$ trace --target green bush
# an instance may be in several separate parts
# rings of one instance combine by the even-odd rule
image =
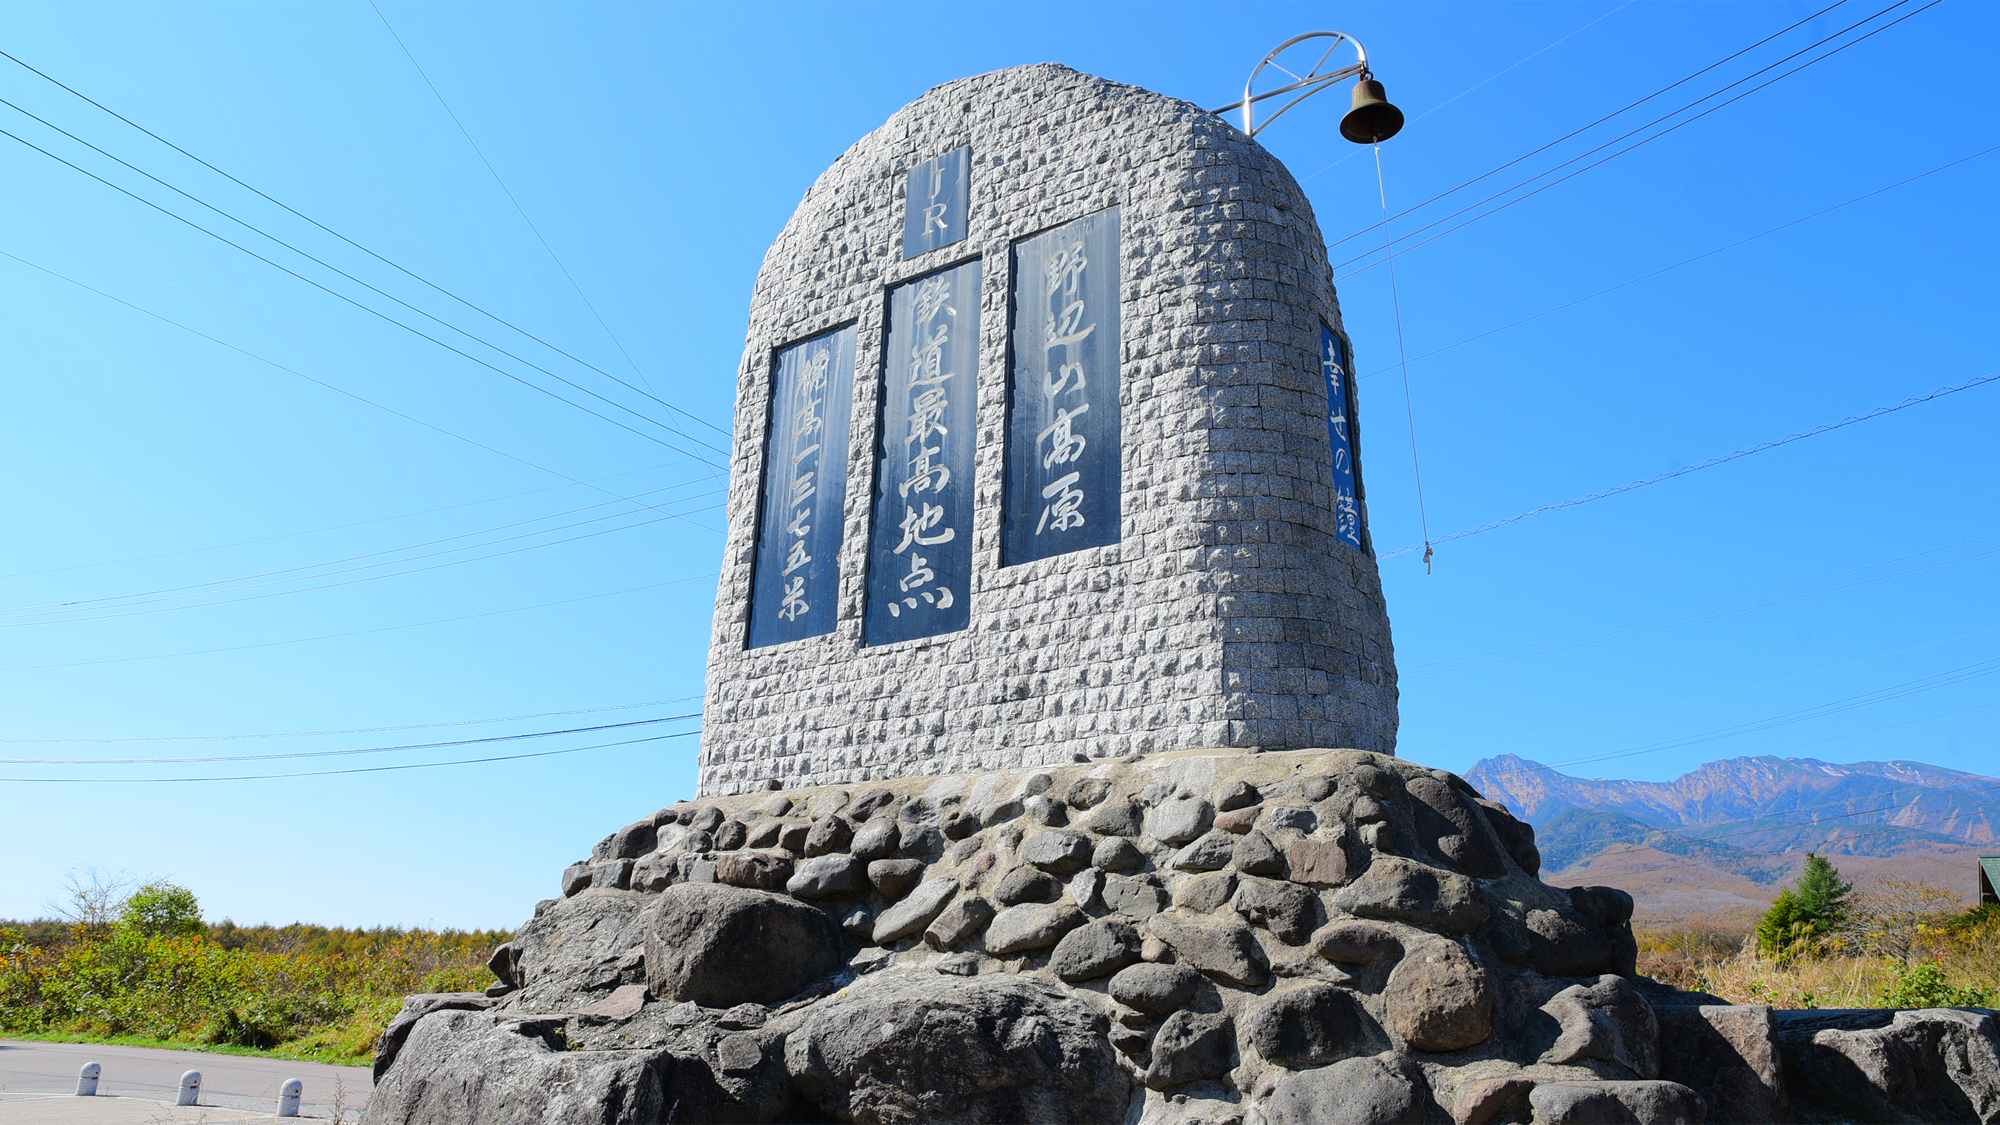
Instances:
[[[372,1054],[377,1036],[406,993],[478,990],[492,981],[483,963],[507,934],[386,930],[201,925],[195,897],[181,888],[157,884],[134,895],[158,892],[135,907],[130,901],[115,925],[51,927],[0,922],[0,1032],[106,1037],[129,1036],[166,1041],[268,1049],[282,1047],[316,1057],[363,1062]]]
[[[192,891],[162,879],[141,887],[128,898],[121,908],[118,925],[123,929],[149,936],[195,936],[205,933],[197,898]]]
[[[1910,968],[1893,961],[1889,964],[1895,977],[1894,982],[1884,989],[1878,1001],[1878,1006],[1886,1008],[1970,1007],[1975,1008],[1991,1008],[2000,997],[1992,990],[1949,985],[1944,967],[1935,961],[1927,961]]]

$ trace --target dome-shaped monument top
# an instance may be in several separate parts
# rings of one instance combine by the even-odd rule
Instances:
[[[703,793],[993,769],[1191,747],[1394,749],[1397,675],[1365,511],[1350,359],[1322,238],[1302,191],[1275,157],[1224,119],[1188,103],[1045,63],[940,85],[853,146],[814,184],[767,255],[756,285],[739,385],[725,554],[711,649],[700,774]]]

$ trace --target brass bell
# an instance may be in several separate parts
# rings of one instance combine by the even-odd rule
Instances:
[[[1371,77],[1364,77],[1353,87],[1352,108],[1340,121],[1340,133],[1345,139],[1358,144],[1378,143],[1397,135],[1406,121],[1402,111],[1387,101],[1383,85]]]

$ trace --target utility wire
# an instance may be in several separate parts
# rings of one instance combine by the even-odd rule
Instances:
[[[1411,119],[1408,124],[1415,124],[1517,69],[1628,7],[1638,0],[1625,1],[1565,35],[1526,56]],[[1357,148],[1321,168],[1300,178],[1301,184],[1361,154],[1361,150]]]
[[[618,504],[625,501],[614,499],[447,537],[320,562],[224,579],[123,594],[26,606],[0,608],[0,618],[43,616],[105,607],[105,603],[139,604],[176,599],[154,595],[204,596],[202,592],[214,593],[248,588],[259,579],[311,571],[357,561],[391,555],[487,535]],[[484,543],[477,543],[433,553],[440,554],[469,550],[532,535],[568,529],[634,514],[627,512],[616,512],[582,521]],[[674,491],[704,482],[692,481],[636,493],[633,499]],[[383,566],[412,560],[389,560],[367,566]],[[228,588],[222,591],[211,589],[220,585]],[[701,497],[684,497],[676,503]],[[415,558],[434,557],[421,554]]]
[[[631,408],[461,328],[183,190],[2,97],[0,103],[234,223],[449,330],[626,413],[721,455],[725,452],[692,438],[671,424]],[[115,184],[16,135],[0,129],[1,133],[166,214],[351,304],[469,358],[474,357],[315,281]],[[631,431],[630,427],[491,364],[484,365],[559,400]],[[641,434],[688,456],[707,461],[705,456],[647,435]]]
[[[636,727],[700,718],[701,712],[687,714],[582,727],[445,741],[375,747],[309,751],[278,752],[258,754],[179,757],[112,758],[0,758],[0,765],[110,765],[177,764],[305,759],[385,753],[498,743]]]
[[[0,623],[0,628],[22,628],[53,624],[74,623],[112,619],[197,608],[206,608],[292,594],[337,588],[360,583],[424,572],[462,564],[506,556],[653,525],[674,517],[662,516],[622,526],[598,530],[558,540],[404,570],[372,575],[319,585],[249,595],[208,602],[168,606],[91,616],[19,621]]]
[[[1840,698],[1824,703],[1701,733],[1620,751],[1577,758],[1550,764],[1550,768],[1594,763],[1631,757],[1725,739],[1828,716],[2000,673],[2000,657],[1977,662],[1890,686]]]
[[[155,210],[380,319],[410,332],[478,365],[656,444],[688,454],[671,443],[583,405],[474,355],[310,278],[90,171],[5,129],[0,129],[1,134]],[[576,386],[572,381],[555,376],[560,381]],[[650,422],[661,424],[643,415],[637,415]],[[636,414],[620,404],[619,408]]]
[[[246,540],[184,549],[150,555],[85,563],[0,575],[0,579],[34,576],[156,560],[355,528],[528,497],[573,487],[565,484],[481,499],[343,524],[283,533]],[[683,462],[674,462],[589,479],[593,483],[676,467]]]
[[[1805,679],[2000,631],[2000,623],[1862,657],[1791,674],[1748,683],[1740,683],[1721,691],[1699,696],[1683,698],[1619,713],[1569,722],[1512,735],[1492,737],[1442,748],[1446,752],[1457,752],[1484,746],[1602,724],[1738,695],[1746,692]]]
[[[1387,258],[1390,268],[1390,288],[1402,378],[1402,385],[1412,457],[1414,479],[1424,543],[1423,561],[1429,574],[1433,555],[1431,544],[1414,414],[1413,398],[1408,373],[1408,360],[1395,264],[1392,230],[1385,219],[1383,226]],[[1380,142],[1373,145],[1375,167],[1378,174],[1378,190],[1384,215],[1388,214],[1385,179],[1380,154]]]
[[[1987,534],[1813,577],[1794,581],[1685,608],[1617,624],[1570,633],[1540,641],[1507,646],[1440,660],[1401,666],[1411,670],[1438,668],[1443,665],[1513,653],[1547,644],[1556,644],[1692,613],[1842,577],[1981,542],[2000,536],[2000,531]]]
[[[1843,730],[1835,734],[1793,743],[1774,749],[1770,753],[1781,755],[1799,749],[1841,739],[1854,737],[1902,727],[2000,706],[2000,699],[1995,699],[1987,702],[1940,712],[1934,712],[1895,722],[1858,730]]]
[[[38,671],[226,653],[361,636],[391,631],[466,621],[519,612],[523,612],[662,588],[694,581],[717,578],[718,574],[710,573],[600,593],[451,617],[305,637],[196,650],[48,664],[0,668],[0,672]]]
[[[1544,656],[1614,640],[1620,640],[1743,613],[1848,589],[1885,580],[1928,571],[1957,563],[2000,554],[2000,547],[1992,550],[1940,561],[1904,570],[1851,582],[1739,608],[1655,626],[1651,628],[1582,640],[1552,648],[1538,646],[1558,643],[1556,641],[1540,642],[1535,646],[1515,646],[1515,648],[1536,647],[1538,651],[1528,652],[1517,652],[1513,655],[1480,654],[1493,655],[1494,659],[1480,660],[1476,663],[1444,662],[1437,663],[1454,663],[1453,667],[1441,668],[1431,672],[1418,672],[1414,675],[1430,675],[1469,670],[1533,656]],[[1643,620],[1650,621],[1694,611],[1683,610],[1672,614],[1661,615]],[[1814,579],[1787,585],[1778,589],[1786,589],[1825,579]],[[1628,626],[1611,626],[1604,630],[1592,630],[1593,633],[1624,628]],[[1978,539],[1991,539],[1992,534]],[[1588,634],[1572,634],[1572,638]],[[1473,660],[1477,657],[1468,657],[1461,660]],[[1514,650],[1496,650],[1500,652],[1509,652]],[[1727,603],[1710,603],[1710,605],[1718,605]],[[1640,624],[1644,621],[1628,624]]]
[[[1488,532],[1541,514],[1584,504],[1622,494],[1866,421],[2000,380],[2000,369],[1986,374],[1894,403],[1779,438],[1580,497],[1531,509],[1512,516],[1434,538],[1430,543],[1441,544]],[[1425,543],[1396,549],[1380,557],[1387,559],[1427,548]]]
[[[578,478],[507,452],[402,412],[238,346],[9,252],[0,249],[0,255],[49,276],[65,282],[136,312],[328,390],[477,448],[576,485],[593,489],[605,495],[630,500],[616,491],[602,487],[593,480]],[[670,518],[678,519],[705,530],[710,530],[682,515],[669,514]],[[632,499],[632,502],[655,512],[663,510]]]
[[[440,722],[315,731],[256,734],[161,736],[133,738],[47,739],[0,738],[0,744],[123,744],[202,741],[227,741],[334,736],[493,724],[548,717],[562,717],[634,709],[695,701],[701,697],[679,698],[599,707]]]
[[[1995,145],[1915,175],[1674,263],[1531,315],[1410,358],[1409,362],[1418,362],[1609,294],[1823,216],[1950,169],[2000,150],[2000,145]],[[1384,366],[1358,377],[1368,378],[1392,369]]]
[[[640,744],[699,735],[701,730],[662,735],[556,750],[439,762],[413,763],[319,771],[248,775],[166,778],[121,777],[117,778],[87,778],[69,777],[49,778],[15,777],[0,778],[0,783],[48,784],[176,784],[284,779],[362,774],[492,763],[560,756],[591,750]]]
[[[1418,242],[1404,247],[1404,252],[1426,245],[1449,234],[1473,224],[1527,200],[1599,166],[1607,162],[1672,133],[1730,105],[1775,83],[1800,72],[1839,53],[1891,28],[1938,4],[1944,0],[1931,0],[1931,2],[1904,15],[1893,21],[1871,31],[1866,34],[1841,45],[1788,71],[1768,80],[1706,110],[1701,113],[1673,125],[1650,136],[1644,138],[1624,148],[1612,153],[1570,173],[1533,190],[1499,205],[1489,210],[1448,228]],[[1584,157],[1580,156],[1570,161],[1530,178],[1480,202],[1444,218],[1433,222],[1413,233],[1420,233],[1461,214],[1473,209],[1527,184],[1538,178],[1565,166],[1569,163],[1573,163],[1575,159],[1580,159]],[[1378,261],[1345,274],[1343,278],[1351,277],[1383,263]],[[1363,254],[1342,263],[1336,269],[1346,266],[1369,256],[1369,254]],[[1618,143],[1614,141],[1582,155],[1587,156],[1613,143]],[[1816,43],[1805,49],[1809,50],[1829,40],[1821,40],[1820,43]],[[1898,0],[1898,5],[1891,5],[1892,8],[1910,0]],[[1642,129],[1650,126],[1641,126]],[[1633,135],[1629,133],[1624,136]],[[1664,117],[1658,120],[1665,120]],[[1884,9],[1885,12],[1890,9]]]
[[[629,352],[535,223],[438,88],[375,0],[370,0],[371,7],[421,78],[523,220],[616,348],[651,395],[651,385]]]
[[[8,60],[248,191],[375,259],[468,308],[605,377],[621,382],[614,376],[522,328],[436,284],[288,205],[75,89],[0,49],[0,57]],[[645,391],[640,391],[661,405],[727,438],[731,436],[729,431]]]
[[[1328,244],[1330,248],[1352,240],[1395,218],[1400,218],[1428,206],[1523,162],[1667,93],[1743,55],[1748,53],[1845,4],[1848,0],[1837,0],[1833,4],[1641,98],[1541,146],[1369,226],[1361,228]]]

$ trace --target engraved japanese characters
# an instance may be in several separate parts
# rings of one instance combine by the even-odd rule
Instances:
[[[974,556],[972,526],[981,268],[977,260],[897,286],[889,295],[889,333],[884,368],[875,509],[864,636],[870,645],[935,635],[967,627]]]
[[[848,404],[852,396],[856,330],[850,326],[789,346],[776,356],[771,418],[748,646],[755,648],[827,633],[834,629],[848,457]]]

